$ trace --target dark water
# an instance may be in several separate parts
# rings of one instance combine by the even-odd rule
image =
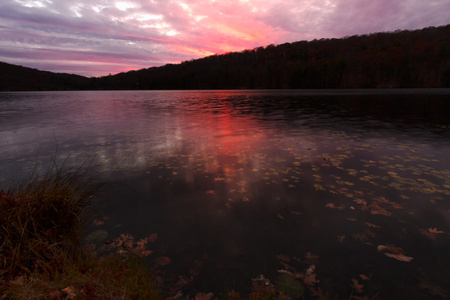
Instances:
[[[136,252],[149,255],[169,294],[192,297],[199,292],[212,292],[219,297],[225,297],[228,291],[249,292],[254,278],[262,276],[274,283],[282,272],[291,272],[306,286],[305,299],[315,299],[320,292],[340,300],[358,296],[380,299],[436,299],[449,297],[450,291],[450,90],[384,90],[354,91],[173,91],[0,93],[0,185],[7,186],[10,180],[20,180],[38,164],[44,166],[51,157],[67,163],[80,163],[92,158],[110,185],[97,202],[98,214],[87,232],[87,240],[122,242],[134,247]]]

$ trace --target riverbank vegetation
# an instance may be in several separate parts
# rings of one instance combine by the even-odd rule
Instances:
[[[13,185],[9,190],[0,190],[0,299],[132,299],[136,298],[159,299],[160,293],[153,282],[150,271],[139,258],[129,254],[119,254],[100,255],[89,248],[82,247],[82,230],[88,218],[90,200],[100,188],[101,184],[95,182],[89,172],[79,168],[59,168],[54,166],[46,174],[39,176],[35,174],[20,184]]]
[[[438,27],[430,27],[419,30],[398,30],[394,32],[373,33],[347,37],[294,42],[214,55],[199,59],[118,74],[92,78],[66,74],[58,74],[0,63],[0,90],[129,90],[168,89],[280,89],[298,88],[305,89],[356,88],[450,88],[450,25]]]

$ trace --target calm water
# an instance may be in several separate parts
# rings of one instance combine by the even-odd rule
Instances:
[[[436,299],[450,296],[450,95],[450,90],[366,91],[133,91],[0,93],[0,186],[7,186],[11,180],[20,180],[38,164],[44,167],[52,157],[76,165],[94,158],[94,164],[110,184],[96,204],[98,213],[86,233],[88,242],[116,245],[121,241],[152,261],[156,272],[163,282],[168,294],[192,297],[199,292],[211,292],[223,298],[231,289],[243,293],[251,291],[252,279],[263,277],[275,284],[280,273],[289,272],[305,285],[305,298],[312,299],[320,293],[343,299],[358,296],[380,299]]]

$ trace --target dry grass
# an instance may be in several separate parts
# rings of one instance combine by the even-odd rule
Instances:
[[[94,174],[84,167],[71,168],[67,167],[57,167],[54,163],[44,175],[38,176],[34,173],[23,183],[14,185],[9,190],[0,190],[0,298],[27,299],[90,299],[94,298],[103,299],[130,299],[134,298],[159,299],[159,294],[151,280],[151,275],[141,260],[130,256],[100,256],[92,251],[81,248],[82,229],[87,220],[87,208],[90,204],[90,200],[102,185],[93,180]]]

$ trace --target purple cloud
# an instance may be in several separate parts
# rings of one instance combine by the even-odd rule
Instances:
[[[46,70],[96,76],[184,61],[217,53],[249,49],[270,44],[343,36],[401,29],[413,29],[450,24],[450,0],[421,1],[417,0],[394,1],[390,0],[233,0],[226,1],[214,0],[116,0],[67,0],[63,1],[47,0],[4,0],[0,5],[0,61],[23,65]]]

